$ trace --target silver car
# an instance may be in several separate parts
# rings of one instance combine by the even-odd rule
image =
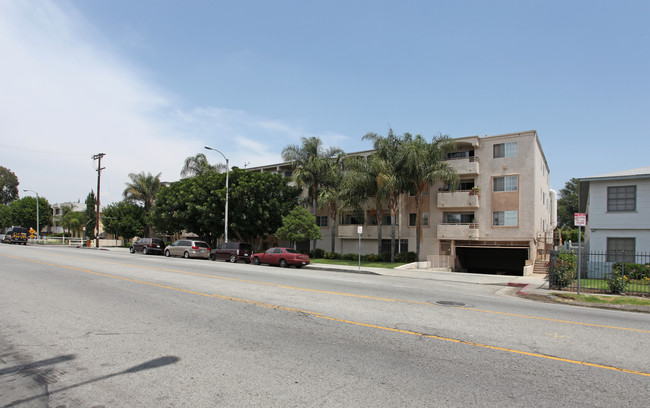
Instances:
[[[210,255],[210,249],[207,243],[203,241],[185,239],[181,239],[174,242],[165,248],[164,256],[181,256],[185,258],[200,258],[209,259]]]

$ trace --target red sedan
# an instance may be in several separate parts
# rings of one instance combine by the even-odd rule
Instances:
[[[305,265],[309,265],[310,261],[309,256],[302,254],[295,250],[288,248],[275,247],[269,249],[262,253],[258,253],[251,255],[251,260],[254,264],[259,265],[263,263],[267,264],[278,265],[281,267],[286,267],[293,264],[296,268],[300,268]]]

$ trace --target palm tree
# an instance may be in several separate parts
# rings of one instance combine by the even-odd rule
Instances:
[[[184,165],[180,173],[182,178],[193,177],[204,174],[209,172],[225,170],[226,166],[220,163],[216,165],[211,165],[208,161],[206,155],[202,153],[199,153],[194,156],[187,157],[185,160]]]
[[[308,198],[311,203],[314,217],[317,213],[317,199],[328,170],[329,166],[327,162],[342,154],[342,150],[335,147],[323,148],[321,139],[317,137],[312,137],[308,138],[302,137],[302,146],[294,145],[289,145],[284,148],[282,152],[282,159],[288,162],[292,162],[294,168],[293,179],[298,186],[305,185],[308,187]],[[311,250],[315,249],[315,241],[312,241]]]
[[[377,177],[377,185],[381,186],[383,199],[386,200],[391,216],[391,262],[395,262],[396,244],[396,218],[399,210],[400,198],[401,194],[407,190],[407,183],[403,176],[404,156],[404,147],[403,138],[396,136],[391,128],[386,137],[373,133],[369,133],[364,136],[362,140],[371,140],[375,151],[373,155],[375,161],[380,162],[376,165],[379,170]]]
[[[420,260],[421,222],[421,216],[424,194],[429,186],[437,181],[444,181],[453,188],[458,184],[459,177],[457,173],[449,163],[445,162],[446,152],[453,148],[453,141],[447,136],[440,135],[433,138],[431,144],[420,135],[413,136],[407,133],[403,136],[404,148],[404,173],[406,181],[415,196],[416,212],[416,249],[417,259]]]
[[[355,207],[359,207],[365,202],[369,200],[373,200],[375,205],[375,215],[378,228],[377,233],[378,255],[381,255],[382,247],[382,233],[383,207],[387,199],[390,192],[386,182],[387,176],[385,162],[378,154],[373,154],[367,157],[357,156],[348,158],[345,163],[346,172],[340,188],[343,195],[350,204]]]
[[[324,174],[323,185],[317,200],[320,208],[326,208],[331,221],[331,247],[330,252],[335,253],[335,247],[338,212],[347,205],[346,199],[342,190],[341,185],[344,175],[340,155],[337,159],[328,161],[329,167]]]
[[[153,235],[153,228],[151,224],[151,219],[150,214],[155,202],[156,197],[162,186],[160,179],[161,172],[154,176],[150,173],[141,172],[137,174],[133,173],[129,173],[128,177],[131,179],[131,182],[127,182],[123,195],[126,201],[138,204],[140,203],[144,206],[145,214],[145,223],[149,237]]]

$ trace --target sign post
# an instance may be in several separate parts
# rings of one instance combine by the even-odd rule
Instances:
[[[580,295],[581,287],[581,235],[582,227],[586,226],[586,222],[587,216],[585,213],[574,213],[574,225],[578,227],[579,231],[578,236],[578,257],[577,266],[578,270],[577,273],[578,283],[577,294]]]
[[[358,268],[360,271],[361,257],[361,236],[363,229],[363,227],[362,226],[358,226],[359,243],[358,256]]]

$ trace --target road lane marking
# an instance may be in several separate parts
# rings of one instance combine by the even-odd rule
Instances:
[[[38,261],[27,260],[11,256],[8,256],[13,258],[35,263],[67,269],[119,280],[146,285],[212,298],[235,301],[266,308],[306,314],[313,317],[331,321],[397,333],[417,336],[476,347],[533,357],[602,369],[643,376],[650,377],[650,373],[610,366],[569,359],[548,355],[489,345],[457,339],[450,338],[383,326],[360,322],[328,316],[319,313],[306,310],[271,304],[245,299],[222,295],[198,292],[175,287],[97,272],[87,269]]]
[[[213,275],[203,273],[183,271],[174,269],[154,267],[102,260],[95,260],[98,262],[128,267],[190,275],[238,282],[269,286],[284,289],[339,296],[349,297],[363,299],[390,302],[434,306],[441,307],[438,304],[429,302],[379,297],[341,292],[319,290],[265,282],[236,278]],[[507,316],[559,323],[576,325],[608,329],[628,331],[650,334],[650,330],[639,329],[605,325],[534,316],[503,312],[493,311],[475,308],[460,306],[455,306],[451,307],[445,307],[476,312]],[[39,263],[44,263],[9,255],[0,254],[0,255],[22,260]],[[72,256],[56,254],[56,256],[67,257]],[[73,257],[79,259],[86,259],[79,257]]]

